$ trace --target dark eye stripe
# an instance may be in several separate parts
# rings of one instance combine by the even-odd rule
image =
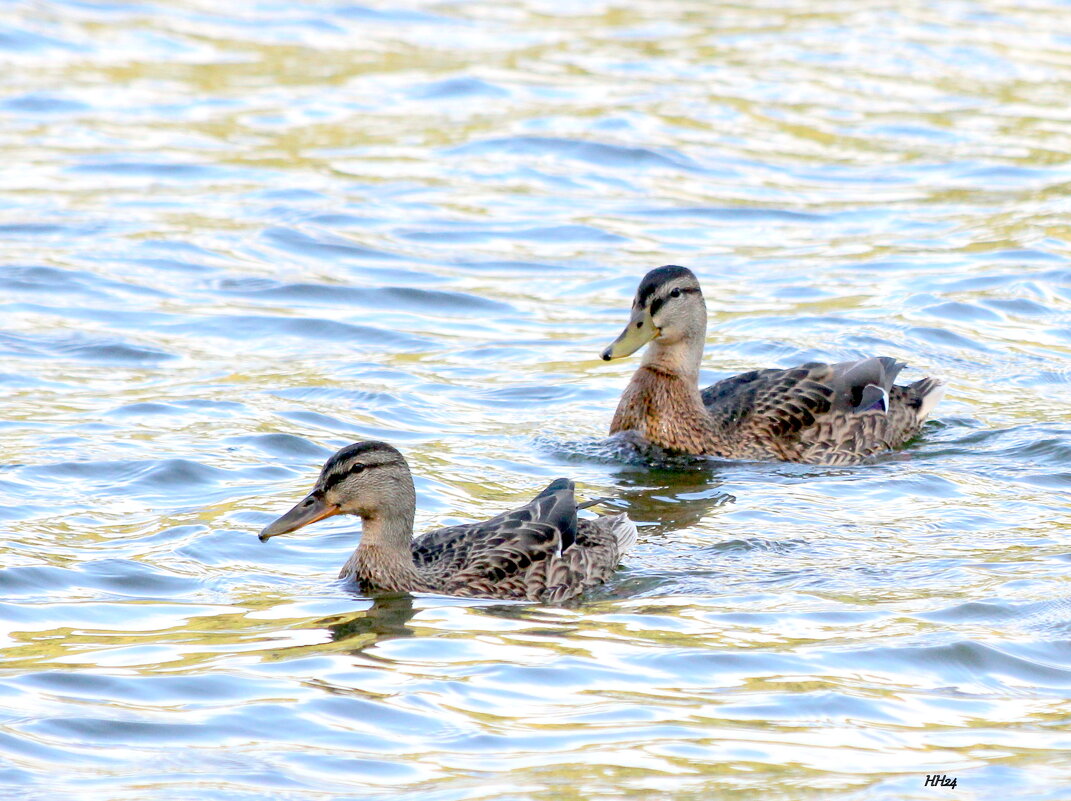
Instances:
[[[334,473],[325,478],[323,485],[323,489],[326,490],[330,489],[343,480],[349,473]]]
[[[660,297],[652,300],[650,306],[650,314],[655,315],[669,298],[670,297]],[[679,291],[680,294],[693,293],[699,293],[701,289],[694,287],[680,287],[673,290],[674,291]]]
[[[341,470],[337,469],[328,474],[324,480],[323,487],[326,490],[331,488],[350,476],[363,472],[366,468],[380,466],[375,464],[367,464],[359,463],[347,467]]]
[[[405,464],[397,460],[381,462],[373,463],[353,463],[344,467],[336,467],[324,477],[322,487],[325,491],[330,489],[350,476],[359,474],[367,469],[383,467],[392,465]]]

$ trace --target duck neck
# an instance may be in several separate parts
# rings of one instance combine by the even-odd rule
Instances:
[[[698,386],[699,368],[702,356],[703,337],[694,337],[667,343],[651,342],[642,363],[623,394],[609,432],[634,431],[653,444],[669,450],[700,455],[716,452],[716,436],[710,416],[703,403]]]
[[[669,343],[663,343],[656,339],[649,344],[644,354],[641,365],[656,372],[674,375],[695,387],[698,397],[698,385],[699,371],[703,354],[704,340],[701,336],[688,336]]]
[[[420,578],[412,556],[411,543],[415,513],[415,502],[410,496],[409,503],[400,509],[362,514],[362,529],[361,542],[343,568],[340,577],[356,579],[365,588],[394,591],[407,591],[419,589]]]

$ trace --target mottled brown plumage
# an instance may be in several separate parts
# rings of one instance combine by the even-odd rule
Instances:
[[[892,384],[904,364],[886,356],[836,364],[808,363],[795,368],[758,370],[724,379],[700,392],[697,384],[706,328],[705,303],[696,277],[684,267],[668,266],[650,271],[640,284],[626,330],[601,354],[605,360],[627,356],[650,342],[642,364],[623,393],[609,431],[632,431],[661,448],[690,454],[751,459],[772,459],[822,464],[848,464],[902,445],[916,435],[923,421],[943,394],[942,381],[929,377],[903,387]]]
[[[636,540],[636,526],[623,514],[603,516],[594,520],[578,519],[573,481],[559,478],[525,506],[481,522],[438,529],[412,539],[416,500],[411,475],[402,454],[384,442],[362,442],[342,449],[327,461],[311,494],[260,533],[261,540],[290,531],[333,514],[358,514],[363,520],[362,541],[340,572],[340,578],[356,580],[365,591],[429,592],[461,596],[528,600],[555,603],[563,602],[607,580],[619,564],[621,556]]]

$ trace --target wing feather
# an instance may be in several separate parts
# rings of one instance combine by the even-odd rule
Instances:
[[[702,391],[702,399],[715,424],[727,438],[739,441],[756,440],[763,441],[794,440],[799,432],[814,425],[817,418],[829,412],[834,401],[834,390],[826,383],[833,375],[833,369],[827,364],[811,363],[796,368],[758,370],[724,379]]]
[[[524,599],[555,602],[570,598],[606,580],[616,568],[623,550],[635,541],[635,526],[622,515],[600,517],[594,521],[578,520],[573,482],[560,478],[525,506],[479,523],[449,527],[430,532],[415,540],[412,547],[414,561],[431,586],[458,595]]]

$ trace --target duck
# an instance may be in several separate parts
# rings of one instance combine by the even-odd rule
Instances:
[[[831,465],[856,464],[888,450],[901,447],[918,434],[923,423],[944,394],[944,381],[930,376],[907,385],[893,384],[904,363],[882,355],[834,364],[811,362],[787,369],[759,369],[726,378],[700,391],[697,383],[704,349],[707,319],[704,297],[697,276],[685,266],[667,265],[650,270],[641,281],[632,304],[630,320],[619,336],[600,353],[605,361],[626,357],[647,346],[642,362],[622,394],[610,426],[611,435],[624,432],[672,453],[750,460],[772,460]]]
[[[310,493],[291,509],[263,528],[258,537],[263,542],[336,514],[358,515],[362,521],[361,541],[341,570],[338,578],[355,581],[367,594],[424,592],[466,597],[525,600],[557,605],[605,582],[616,570],[623,554],[637,542],[637,528],[624,512],[580,520],[576,503],[574,481],[559,477],[525,505],[483,521],[440,528],[413,538],[416,503],[412,474],[400,450],[382,441],[363,441],[341,448],[326,461]]]

